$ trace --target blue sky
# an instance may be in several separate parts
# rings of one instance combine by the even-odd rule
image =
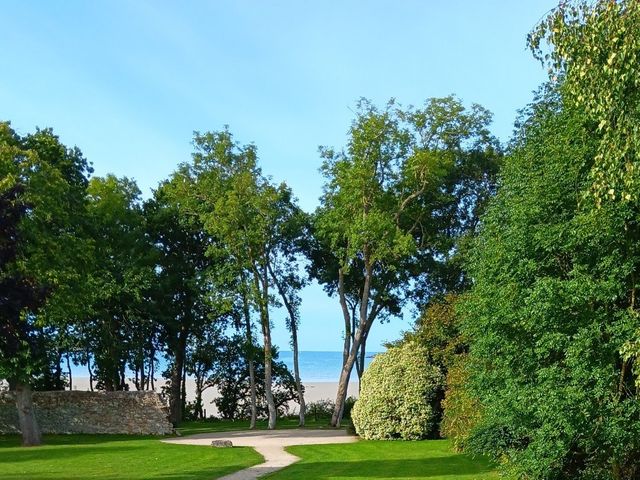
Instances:
[[[4,3],[0,20],[3,71],[0,77],[0,119],[9,120],[22,135],[38,127],[52,127],[66,145],[78,145],[101,176],[109,172],[135,178],[145,195],[190,156],[192,131],[217,130],[227,124],[240,142],[257,144],[264,172],[291,185],[305,210],[314,210],[321,191],[318,145],[343,146],[356,99],[364,96],[380,104],[393,97],[403,104],[421,104],[425,99],[454,93],[467,103],[477,102],[494,112],[493,132],[503,141],[509,138],[516,112],[531,99],[531,93],[545,78],[545,72],[526,49],[526,34],[556,2],[551,0],[351,1],[215,1],[25,1],[14,0]],[[300,343],[303,350],[339,350],[341,343],[341,315],[337,301],[326,297],[319,287],[313,285],[304,292]],[[410,327],[408,314],[405,319],[373,327],[368,343],[372,351]],[[275,314],[274,341],[286,350],[288,341],[282,314]]]

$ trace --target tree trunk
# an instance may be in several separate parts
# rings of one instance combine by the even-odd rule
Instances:
[[[255,367],[253,356],[253,344],[250,312],[249,305],[246,293],[243,293],[243,305],[246,333],[247,353],[248,357],[247,360],[249,372],[250,388],[250,407],[251,415],[249,428],[254,430],[256,426],[257,410],[257,397],[256,390]]]
[[[187,375],[186,362],[184,362],[182,374],[181,397],[180,405],[181,411],[181,419],[184,418],[186,411],[186,381]]]
[[[299,363],[298,358],[299,354],[298,350],[297,327],[296,323],[292,323],[291,328],[293,353],[294,373],[300,411],[299,412],[299,426],[304,428],[305,422],[305,418],[306,408],[299,370]]]
[[[348,390],[350,376],[355,362],[359,346],[359,340],[360,328],[359,328],[346,361],[341,371],[336,398],[334,410],[331,421],[331,426],[335,427],[339,427],[341,422]]]
[[[358,353],[362,342],[368,333],[370,326],[370,319],[368,313],[369,298],[371,282],[372,268],[367,250],[365,249],[364,261],[366,270],[360,305],[359,324],[353,339],[350,351],[346,362],[343,366],[341,373],[336,397],[335,406],[331,421],[331,425],[338,428],[343,414],[350,376]],[[344,297],[344,291],[340,292],[341,302],[346,304]]]
[[[269,313],[269,296],[268,285],[269,287],[267,266],[265,264],[259,280],[262,285],[262,293],[260,303],[262,329],[264,340],[264,346],[265,374],[264,378],[265,394],[268,410],[268,429],[275,429],[277,412],[272,390],[272,348]]]
[[[202,396],[204,380],[201,375],[197,375],[195,383],[195,406],[194,411],[195,417],[201,420],[203,419],[203,403]]]
[[[73,388],[73,382],[72,373],[69,356],[68,352],[67,351],[66,358],[66,362],[68,375],[69,381],[69,390],[72,390]]]
[[[56,358],[56,365],[54,373],[53,385],[52,386],[54,390],[64,390],[64,383],[62,380],[62,368],[61,364],[62,360],[62,350],[58,348]]]
[[[16,404],[18,415],[20,428],[22,436],[22,446],[34,446],[41,445],[42,441],[41,433],[36,418],[32,401],[32,391],[30,385],[20,382],[16,383]]]
[[[297,325],[297,318],[296,311],[278,278],[271,267],[269,267],[269,271],[286,308],[289,316],[289,328],[291,332],[292,340],[294,375],[300,410],[299,413],[299,426],[303,427],[305,423],[305,404],[304,395],[301,382],[299,370],[299,355],[298,348]]]
[[[265,384],[265,394],[268,410],[268,429],[275,429],[276,423],[276,409],[272,389],[272,349],[270,327],[267,320],[265,324],[263,324],[264,344],[265,374],[264,382]]]
[[[170,420],[174,427],[178,426],[182,419],[182,389],[183,377],[182,379],[186,345],[186,332],[182,329],[178,335],[175,352],[175,356],[171,372],[169,397]]]
[[[360,351],[358,361],[358,392],[360,392],[362,380],[362,375],[365,369],[366,351],[366,345],[367,335],[365,334],[362,340],[360,347]]]
[[[91,357],[89,353],[87,355],[87,365],[89,376],[89,381],[90,391],[94,391],[93,383],[94,379],[94,377],[93,372],[91,366]]]
[[[339,277],[338,284],[338,289],[340,304],[342,309],[345,326],[343,350],[343,368],[346,363],[349,354],[353,333],[351,325],[351,316],[347,304],[344,289],[344,273],[341,267],[338,272]]]
[[[153,378],[156,373],[156,351],[153,347],[149,353],[149,374],[147,377],[149,380],[149,385],[151,386],[151,390],[155,392],[156,388],[155,383],[155,378]]]

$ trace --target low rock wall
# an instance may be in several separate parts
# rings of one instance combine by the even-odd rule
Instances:
[[[158,393],[146,391],[91,392],[83,391],[50,391],[48,392],[34,392],[33,401],[37,419],[43,433],[138,434],[163,435],[171,433],[173,429],[168,419],[168,407]],[[0,433],[19,433],[19,428],[14,394],[10,392],[0,392]]]

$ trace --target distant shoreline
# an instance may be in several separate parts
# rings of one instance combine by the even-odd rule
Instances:
[[[328,382],[324,381],[314,382],[302,382],[305,387],[305,403],[315,402],[321,400],[328,400],[335,401],[338,386],[338,382]],[[212,402],[217,396],[217,391],[215,387],[207,389],[203,392],[203,403],[208,415],[217,415],[217,410]],[[90,390],[88,377],[73,377],[73,390],[86,391]],[[195,401],[195,384],[193,378],[187,378],[186,383],[187,401]],[[348,395],[358,397],[358,380],[349,383]],[[164,379],[155,382],[156,387],[155,391],[160,392],[162,387],[165,383]],[[290,409],[291,412],[297,411],[297,403],[291,402]],[[135,390],[133,384],[129,382],[131,390]]]

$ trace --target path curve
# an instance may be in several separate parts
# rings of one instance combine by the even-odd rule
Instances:
[[[296,462],[299,458],[285,451],[284,447],[298,445],[348,443],[356,441],[357,437],[347,434],[344,430],[292,429],[288,430],[219,432],[215,433],[206,433],[177,438],[166,439],[161,441],[168,443],[196,445],[210,445],[213,440],[230,440],[234,446],[247,446],[253,448],[264,457],[265,462],[220,478],[219,480],[252,480],[281,469]]]

